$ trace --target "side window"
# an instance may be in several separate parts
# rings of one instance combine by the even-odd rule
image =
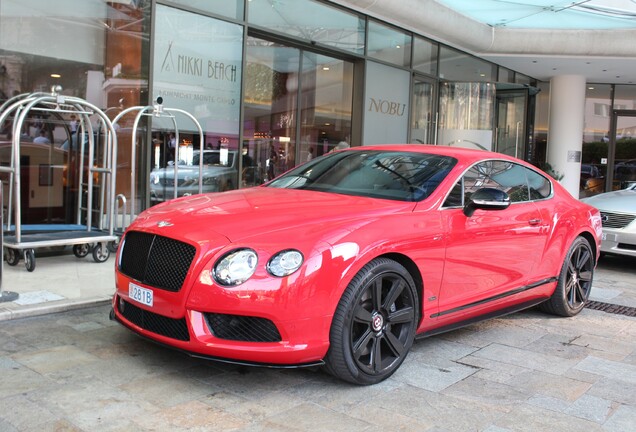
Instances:
[[[521,165],[506,161],[489,160],[481,162],[475,165],[468,170],[464,177],[464,189],[465,199],[470,197],[470,195],[479,189],[487,187],[502,190],[508,194],[511,202],[522,202],[531,200],[528,183],[527,174],[529,170]]]
[[[528,169],[527,174],[529,188],[530,198],[532,200],[536,200],[545,199],[551,196],[552,192],[552,184],[547,178],[540,174],[532,170]]]

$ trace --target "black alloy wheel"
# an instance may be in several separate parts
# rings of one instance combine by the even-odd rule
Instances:
[[[552,314],[569,317],[578,314],[584,307],[590,295],[596,261],[591,247],[588,241],[582,237],[577,237],[571,246],[562,267],[558,280],[557,286],[551,298],[545,302],[541,304],[541,309]]]
[[[326,368],[331,374],[350,382],[363,385],[375,384],[387,378],[397,370],[404,360],[414,340],[419,314],[419,300],[413,279],[406,269],[397,262],[383,258],[378,258],[365,266],[353,279],[343,294],[333,319],[330,337],[331,344],[326,359]]]

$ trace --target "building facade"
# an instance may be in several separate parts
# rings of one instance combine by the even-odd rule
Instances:
[[[173,196],[173,185],[201,183],[202,190],[219,191],[257,185],[300,163],[341,147],[385,143],[412,143],[475,147],[513,155],[543,167],[550,160],[548,114],[554,92],[550,84],[479,58],[436,40],[426,28],[419,33],[342,6],[338,1],[308,0],[57,0],[0,0],[0,104],[20,95],[55,90],[61,94],[84,99],[117,121],[116,194],[134,201],[135,208],[142,209]],[[10,165],[13,136],[20,133],[23,223],[69,222],[68,206],[82,194],[69,162],[82,157],[78,146],[66,145],[89,130],[69,113],[49,114],[32,111],[16,129],[9,119],[0,128],[0,164]],[[636,89],[630,85],[586,84],[584,123],[578,129],[583,138],[582,151],[570,156],[581,166],[580,192],[583,196],[619,187],[636,178],[636,152],[630,138],[636,126]],[[201,149],[213,156],[205,174],[169,180],[166,173],[195,163]],[[157,100],[177,113],[173,117],[143,116],[138,123],[134,115],[117,116],[130,107],[157,107]],[[188,112],[196,122],[178,111]]]

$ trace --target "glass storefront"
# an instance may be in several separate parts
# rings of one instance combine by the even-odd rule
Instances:
[[[54,86],[60,94],[81,98],[103,110],[112,118],[121,108],[147,103],[150,1],[102,1],[64,0],[53,2],[38,0],[1,0],[0,5],[0,104],[15,96],[40,92],[50,92]],[[72,113],[41,113],[33,111],[19,129],[20,138],[22,223],[73,223],[75,214],[71,211],[82,193],[75,166],[80,157],[78,146],[72,145],[78,141],[78,118]],[[9,166],[13,118],[0,126],[0,164]],[[122,139],[117,163],[121,170],[131,172],[129,155],[132,140]],[[126,193],[132,187],[130,176],[120,175],[117,179],[117,193]],[[105,150],[96,148],[97,155]],[[5,180],[5,193],[9,186]]]
[[[197,123],[178,113],[169,119],[145,115],[134,130],[134,113],[121,118],[118,123],[117,195],[135,198],[135,208],[141,209],[176,195],[196,193],[199,183],[204,193],[258,185],[299,164],[335,149],[353,145],[405,142],[495,148],[511,154],[525,148],[516,141],[509,152],[511,132],[524,119],[518,105],[495,101],[497,79],[510,83],[533,81],[528,77],[348,9],[321,0],[90,0],[1,0],[0,7],[0,103],[18,93],[49,92],[52,85],[61,85],[63,94],[83,98],[105,111],[111,119],[130,107],[152,107],[160,96],[164,107],[189,113]],[[73,170],[68,161],[78,157],[64,150],[64,142],[71,142],[75,126],[69,115],[29,119],[21,132],[25,142],[46,157],[46,164]],[[36,198],[24,203],[27,220],[41,222],[69,219],[63,210],[79,186],[62,169],[51,177],[31,192]],[[9,163],[10,128],[0,126],[1,164]],[[34,156],[23,161],[37,175],[44,159]],[[205,172],[198,176],[197,161],[203,161]],[[504,117],[496,117],[499,110],[505,110]],[[174,193],[174,187],[189,187]],[[45,147],[36,142],[49,140]],[[495,133],[505,129],[509,135]]]
[[[328,152],[341,143],[349,143],[351,133],[354,65],[349,62],[256,38],[251,36],[247,42],[245,70],[246,82],[244,94],[243,167],[243,185],[248,186],[262,183],[293,167],[297,164]]]

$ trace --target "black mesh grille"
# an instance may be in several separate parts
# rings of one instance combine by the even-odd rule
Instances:
[[[205,315],[209,327],[214,336],[218,338],[237,341],[258,342],[277,342],[281,340],[281,336],[273,322],[265,318],[220,314],[212,314],[210,313]]]
[[[153,333],[174,339],[185,341],[189,341],[190,339],[185,319],[173,319],[147,311],[121,299],[119,301],[119,311],[127,320],[144,329]]]
[[[143,283],[157,288],[175,292],[180,291],[197,249],[189,244],[165,237],[133,231],[126,234],[121,257],[120,272]]]
[[[633,222],[636,217],[632,214],[626,214],[606,212],[601,212],[602,219],[602,223],[603,227],[610,228],[620,229],[624,228],[628,225]]]

